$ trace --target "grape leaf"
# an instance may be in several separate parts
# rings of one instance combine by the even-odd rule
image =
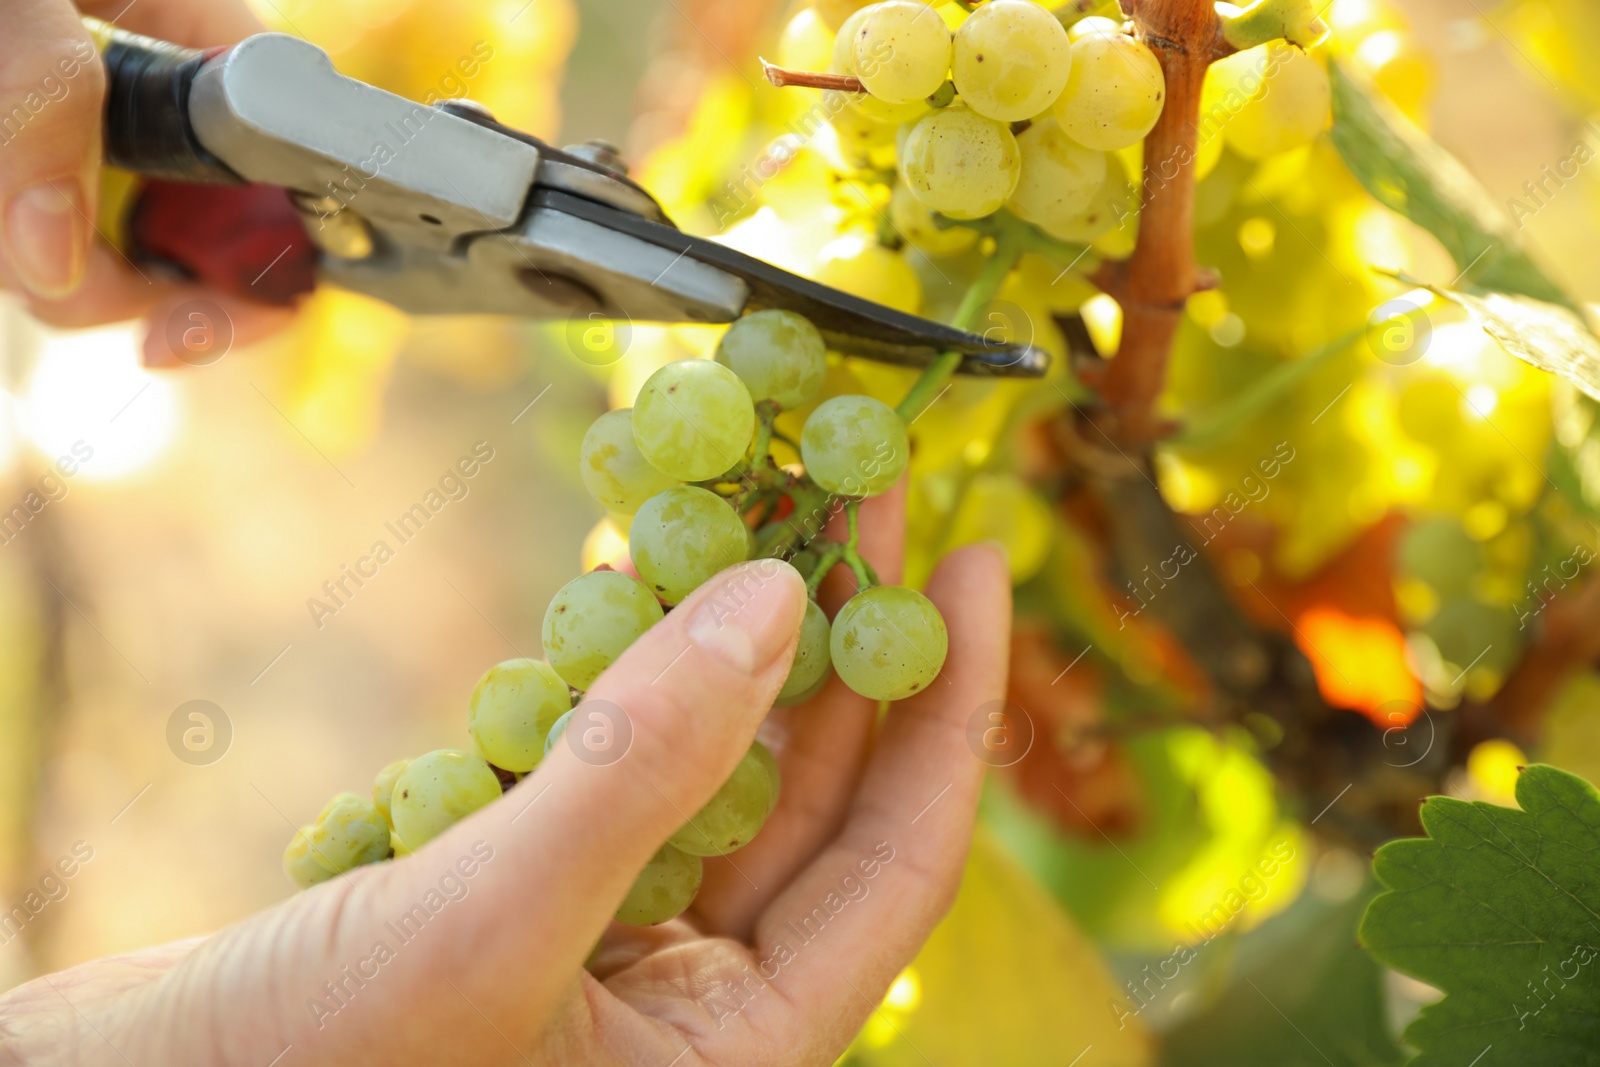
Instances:
[[[1420,285],[1438,296],[1460,306],[1508,352],[1536,367],[1571,382],[1589,397],[1600,400],[1600,342],[1581,317],[1568,308],[1523,296],[1497,292],[1471,293],[1430,285]],[[1401,275],[1408,283],[1414,280]]]
[[[1373,900],[1360,926],[1360,941],[1379,961],[1445,991],[1445,999],[1426,1008],[1405,1033],[1406,1041],[1421,1050],[1412,1067],[1463,1067],[1483,1057],[1482,1067],[1504,1064],[1600,1065],[1600,794],[1583,779],[1546,765],[1533,765],[1522,772],[1515,791],[1520,810],[1441,797],[1429,798],[1422,807],[1422,822],[1430,837],[1389,842],[1376,853],[1374,871],[1388,891]]]
[[[1352,173],[1379,202],[1428,230],[1445,246],[1470,289],[1517,294],[1572,308],[1573,300],[1535,264],[1522,248],[1515,223],[1509,213],[1455,157],[1411,123],[1402,113],[1337,60],[1330,60],[1334,122],[1330,137]]]

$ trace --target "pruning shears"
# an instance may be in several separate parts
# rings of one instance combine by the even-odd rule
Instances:
[[[675,323],[722,323],[759,309],[792,309],[813,321],[836,351],[896,363],[924,366],[942,353],[959,352],[965,374],[1038,377],[1049,360],[1043,350],[964,332],[826,287],[676,227],[646,190],[630,179],[616,151],[599,141],[559,149],[504,125],[470,100],[452,99],[425,106],[338,73],[322,49],[290,35],[263,32],[227,48],[190,50],[88,20],[108,73],[104,139],[106,163],[143,178],[120,226],[129,256],[158,261],[222,290],[269,303],[290,303],[323,281],[372,296],[410,313],[487,313],[533,318],[604,318]]]

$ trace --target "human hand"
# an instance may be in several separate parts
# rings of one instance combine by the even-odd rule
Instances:
[[[249,343],[286,324],[293,312],[205,289],[133,264],[97,231],[105,73],[79,12],[117,21],[124,29],[195,47],[232,43],[263,29],[240,0],[86,0],[76,7],[67,0],[9,0],[0,6],[0,287],[20,294],[35,317],[57,326],[79,327],[143,317],[151,326],[145,342],[145,362],[155,366],[179,362],[167,343],[165,324],[182,305],[202,297],[231,321],[233,344]]]
[[[1008,569],[999,551],[976,545],[947,557],[927,589],[949,624],[951,653],[938,683],[883,716],[836,678],[808,704],[773,712],[763,733],[782,767],[783,795],[758,838],[733,856],[706,860],[703,890],[684,917],[651,929],[616,925],[610,918],[646,860],[713,793],[745,753],[788,671],[806,593],[792,568],[769,560],[742,564],[706,584],[632,646],[586,696],[623,708],[634,737],[621,759],[595,766],[563,744],[505,795],[406,858],[356,869],[210,938],[90,963],[22,986],[0,1001],[0,1049],[27,1063],[272,1065],[621,1063],[664,1066],[832,1063],[949,906],[959,883],[984,766],[966,747],[971,711],[1004,695],[1010,617]],[[903,489],[865,503],[862,548],[886,582],[899,577]],[[823,588],[830,610],[842,603],[850,581],[840,568]]]

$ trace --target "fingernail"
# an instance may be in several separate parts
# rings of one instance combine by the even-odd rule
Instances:
[[[687,631],[692,643],[736,669],[750,675],[758,674],[780,655],[797,632],[805,610],[804,581],[791,565],[775,559],[761,559],[734,566],[710,583],[693,609]]]
[[[4,212],[4,238],[8,260],[19,281],[35,295],[46,298],[59,298],[68,295],[80,281],[84,270],[87,251],[87,226],[83,212],[84,200],[80,184],[77,179],[62,179],[55,182],[42,182],[26,188],[12,197]]]

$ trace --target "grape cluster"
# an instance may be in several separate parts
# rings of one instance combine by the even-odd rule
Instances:
[[[1083,14],[1085,5],[1068,5],[1058,12],[1031,0],[992,0],[977,7],[892,0],[864,5],[852,0],[817,0],[784,33],[789,54],[800,54],[804,38],[835,26],[828,74],[854,77],[863,92],[830,91],[832,122],[845,156],[869,172],[893,166],[894,184],[889,216],[900,237],[930,255],[952,255],[970,247],[974,235],[949,223],[980,219],[1003,209],[1060,241],[1082,244],[1097,240],[1133,212],[1129,176],[1139,174],[1143,144],[1162,112],[1166,95],[1164,71],[1154,51],[1115,18]],[[1327,72],[1298,48],[1279,42],[1237,53],[1208,76],[1195,157],[1166,163],[1167,167],[1194,162],[1201,177],[1216,165],[1226,140],[1249,159],[1262,159],[1309,143],[1328,123],[1329,101]]]
[[[818,692],[834,672],[854,691],[876,700],[900,700],[927,688],[942,668],[948,645],[945,623],[931,602],[911,588],[882,585],[858,549],[858,503],[897,484],[910,459],[907,429],[895,410],[868,395],[836,394],[809,408],[796,443],[774,426],[784,411],[803,412],[818,398],[828,373],[824,339],[812,323],[796,313],[766,309],[743,317],[724,333],[714,359],[687,359],[662,366],[645,382],[633,407],[601,414],[586,433],[580,451],[580,476],[591,495],[627,533],[633,575],[604,565],[563,585],[547,607],[541,632],[545,660],[517,659],[495,665],[480,679],[467,705],[471,751],[444,749],[388,765],[378,775],[370,798],[343,792],[292,839],[283,857],[286,872],[301,888],[420,847],[533,771],[561,739],[583,705],[574,703],[629,646],[704,583],[733,564],[759,557],[789,560],[806,578],[810,595],[793,662],[776,702],[798,704]],[[753,840],[776,805],[781,784],[772,753],[756,741],[710,801],[668,840],[639,876],[616,916],[637,926],[665,922],[686,909],[700,888],[703,858],[728,854]],[[814,597],[824,577],[839,564],[851,569],[858,589],[831,622]],[[846,513],[847,540],[821,537],[830,516]],[[783,443],[803,461],[779,466],[773,444]]]

